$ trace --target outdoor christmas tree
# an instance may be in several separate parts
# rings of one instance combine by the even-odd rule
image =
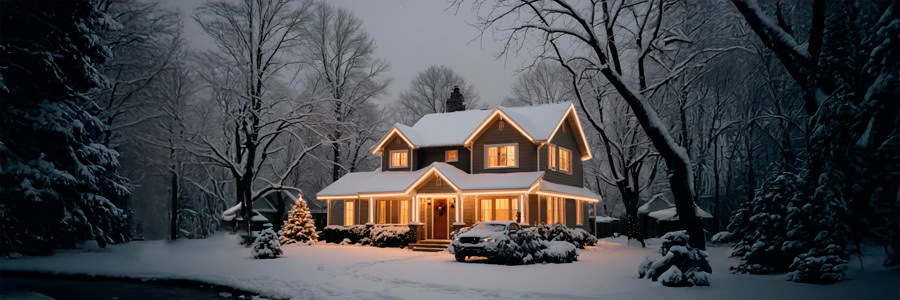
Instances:
[[[266,223],[266,228],[259,233],[259,236],[255,239],[252,254],[253,258],[256,259],[275,258],[279,255],[283,254],[283,251],[279,247],[277,234],[272,229],[270,223]]]
[[[291,210],[288,221],[284,226],[280,232],[280,236],[279,240],[281,245],[285,245],[300,242],[305,242],[310,241],[314,242],[318,241],[318,237],[312,216],[305,200],[303,200],[302,195],[300,195]]]

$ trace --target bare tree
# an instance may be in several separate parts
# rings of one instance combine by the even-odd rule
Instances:
[[[362,21],[345,8],[336,8],[326,3],[316,3],[311,10],[311,22],[308,37],[308,46],[300,49],[305,55],[305,62],[311,68],[308,85],[313,97],[322,101],[318,109],[324,117],[319,120],[330,144],[331,151],[328,161],[331,167],[332,181],[336,181],[351,168],[346,165],[348,157],[357,157],[361,148],[349,145],[354,138],[352,133],[360,132],[361,119],[364,111],[378,109],[372,101],[384,94],[392,79],[384,75],[389,69],[389,63],[375,57],[376,43],[362,27]]]
[[[312,150],[319,146],[321,142],[305,146],[304,151],[286,163],[282,173],[263,176],[258,172],[268,164],[270,156],[285,149],[276,145],[279,138],[295,137],[298,142],[303,140],[291,129],[308,125],[314,103],[274,92],[272,86],[299,71],[299,56],[291,55],[303,45],[312,3],[308,2],[250,0],[238,2],[213,2],[204,4],[194,16],[205,32],[211,36],[216,43],[217,49],[208,53],[211,72],[203,75],[210,88],[215,101],[219,104],[226,121],[221,141],[205,136],[200,139],[206,148],[196,153],[208,163],[228,170],[233,179],[237,203],[242,205],[241,213],[249,229],[252,203],[270,192],[292,188],[283,185],[288,176]]]
[[[517,106],[534,105],[554,103],[562,101],[572,101],[575,97],[570,83],[567,79],[568,72],[556,63],[547,61],[538,63],[533,66],[526,72],[519,75],[512,89],[512,95],[503,100],[503,105],[510,106]]]
[[[446,101],[453,91],[455,87],[459,87],[466,109],[478,108],[479,102],[479,96],[475,93],[473,85],[467,83],[465,79],[449,67],[441,65],[431,65],[417,74],[410,83],[408,88],[399,94],[397,116],[399,122],[410,125],[426,114],[446,112]]]

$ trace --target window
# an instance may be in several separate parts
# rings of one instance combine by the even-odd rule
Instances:
[[[564,216],[564,199],[556,197],[546,197],[547,205],[547,209],[546,214],[547,218],[547,224],[561,223],[565,223]]]
[[[572,174],[572,154],[571,150],[565,148],[559,147],[559,170],[568,173]]]
[[[509,199],[495,199],[496,216],[495,220],[511,220],[511,213]]]
[[[583,208],[584,204],[580,201],[576,200],[576,224],[583,225]]]
[[[377,218],[378,224],[409,224],[409,200],[379,200],[377,203],[378,211]]]
[[[345,204],[345,208],[344,225],[346,226],[350,226],[354,225],[354,201],[346,201]]]
[[[501,168],[518,167],[517,153],[518,155],[517,144],[508,144],[504,145],[485,145],[486,153],[486,168]]]
[[[409,167],[409,158],[408,160],[409,150],[394,150],[390,152],[390,168],[402,168]]]
[[[448,150],[446,151],[445,152],[445,162],[458,162],[458,150]]]
[[[493,220],[492,215],[492,200],[490,199],[485,199],[481,200],[481,216],[480,220],[482,221],[486,221]]]
[[[556,170],[557,166],[557,160],[556,156],[557,152],[557,146],[553,144],[549,144],[548,149],[548,154],[547,159],[548,165],[548,169],[552,170]]]

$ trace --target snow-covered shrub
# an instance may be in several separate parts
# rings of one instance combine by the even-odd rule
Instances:
[[[341,245],[349,245],[353,244],[351,240],[349,238],[345,238],[338,244]]]
[[[706,252],[692,247],[688,244],[689,238],[685,230],[666,233],[663,237],[663,242],[659,250],[659,254],[650,254],[639,266],[638,273],[640,278],[647,278],[653,281],[657,281],[664,278],[662,283],[667,286],[680,286],[709,285],[707,274],[712,271],[708,261]]]
[[[711,242],[713,243],[720,244],[724,244],[729,243],[732,241],[732,237],[733,237],[732,233],[727,231],[722,231],[718,233],[717,233],[711,238]]]
[[[580,242],[582,246],[579,248],[584,248],[583,246],[595,246],[598,241],[598,239],[583,228],[574,228],[576,229],[572,229]]]
[[[356,225],[348,227],[337,225],[329,225],[322,230],[322,235],[319,237],[329,243],[340,243],[347,239],[349,244],[355,244],[360,242],[364,238],[371,238],[368,228],[364,225]]]
[[[270,227],[261,231],[258,237],[255,239],[252,251],[252,256],[256,259],[275,258],[283,253],[279,246],[278,237],[276,233]]]
[[[826,249],[827,253],[819,253],[816,249],[812,249],[807,253],[799,255],[794,261],[790,267],[792,271],[789,276],[789,280],[793,281],[822,284],[830,284],[844,279],[844,271],[847,269],[846,260],[842,258],[843,252],[838,245],[832,245],[833,247]]]
[[[542,241],[545,247],[545,248],[539,251],[535,257],[539,258],[539,262],[562,263],[569,263],[577,260],[577,253],[575,245],[569,242],[563,241],[549,241],[551,242]]]
[[[577,260],[578,255],[574,244],[564,241],[547,241],[535,233],[530,231],[522,231],[508,239],[501,239],[498,243],[498,255],[497,260],[502,263],[509,265],[514,265],[549,262],[550,263],[569,263]]]
[[[357,244],[365,246],[372,245],[372,239],[367,237],[360,239],[359,243]]]
[[[586,231],[580,228],[575,229],[569,228],[559,222],[551,225],[538,224],[532,227],[524,229],[524,231],[529,231],[534,233],[539,236],[544,240],[551,241],[565,241],[571,243],[582,250],[585,245],[595,245],[597,241],[597,238]]]
[[[371,235],[370,239],[373,246],[382,247],[402,247],[407,246],[412,239],[410,228],[406,226],[386,226],[382,227],[375,227],[370,230]]]
[[[299,242],[314,241],[312,242],[318,241],[318,236],[312,216],[305,200],[303,200],[301,194],[298,198],[290,212],[288,221],[279,232],[279,241],[281,245],[285,245]]]

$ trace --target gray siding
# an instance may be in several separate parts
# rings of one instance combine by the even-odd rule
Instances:
[[[567,227],[574,228],[576,224],[576,200],[572,199],[565,199],[564,211],[565,217],[565,224]]]
[[[539,208],[538,202],[539,196],[535,194],[529,194],[527,203],[528,211],[528,221],[531,226],[535,225],[540,222],[539,217],[539,212],[540,206]]]
[[[439,186],[437,185],[437,181],[440,177],[434,175],[423,183],[417,190],[418,193],[457,193],[450,185],[446,180],[441,179],[441,185]]]
[[[547,168],[548,160],[547,162],[549,146],[544,145],[540,150],[540,161],[539,166],[540,170],[545,171],[544,180],[555,183],[579,187],[583,187],[584,170],[581,158],[581,152],[575,139],[574,133],[572,129],[577,127],[572,126],[570,117],[556,133],[550,143],[557,145],[557,147],[562,147],[572,151],[572,175],[558,170],[550,170]],[[567,127],[563,133],[563,127]],[[559,156],[557,155],[557,161]]]
[[[498,128],[499,120],[494,120],[482,134],[473,144],[472,155],[473,168],[472,173],[501,173],[522,172],[537,171],[536,160],[537,148],[534,144],[511,125],[507,123],[502,131]],[[507,168],[485,169],[485,145],[496,144],[506,144],[508,143],[518,144],[518,168]]]
[[[466,172],[470,172],[470,160],[471,158],[470,151],[464,147],[460,146],[455,147],[444,147],[422,148],[415,150],[416,154],[416,160],[415,169],[420,169],[428,166],[435,162],[445,162],[445,152],[448,150],[458,150],[458,162],[446,162],[449,164],[457,168]]]
[[[344,200],[329,200],[331,203],[331,208],[329,213],[330,215],[330,222],[328,225],[344,225]]]

